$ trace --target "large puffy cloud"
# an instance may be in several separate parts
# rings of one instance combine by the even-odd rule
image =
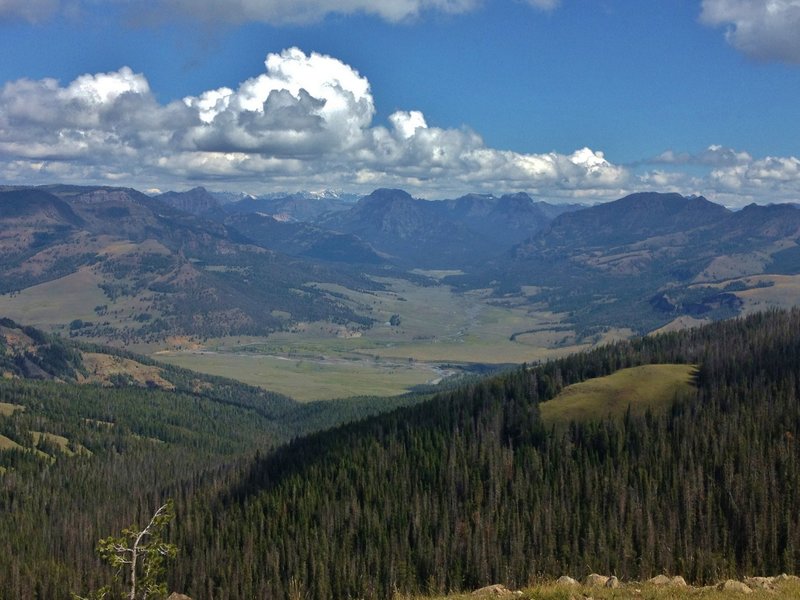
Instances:
[[[800,64],[800,0],[703,0],[702,4],[701,21],[712,26],[727,26],[726,38],[733,46],[752,57],[765,60],[777,60]]]
[[[145,77],[125,67],[116,72],[84,75],[64,86],[51,79],[35,81],[25,79],[7,83],[0,90],[0,177],[7,180],[108,180],[142,186],[172,186],[190,182],[225,182],[225,186],[250,189],[291,188],[323,185],[366,190],[377,185],[398,185],[433,196],[476,190],[500,191],[522,189],[550,195],[612,197],[624,190],[630,176],[626,168],[611,164],[601,152],[583,148],[571,154],[525,154],[488,148],[478,134],[468,128],[448,129],[430,126],[420,111],[399,111],[389,116],[387,125],[373,123],[376,112],[369,82],[353,68],[332,57],[290,49],[267,56],[265,73],[241,83],[237,89],[219,88],[167,104],[158,104]]]
[[[54,79],[13,81],[0,88],[0,180],[7,182],[104,182],[142,187],[180,187],[202,183],[214,187],[254,192],[325,187],[367,192],[378,186],[397,186],[427,197],[442,197],[472,191],[499,192],[522,189],[542,197],[594,200],[611,199],[638,189],[674,190],[684,193],[700,193],[732,206],[752,202],[800,200],[800,159],[793,157],[755,157],[745,151],[714,145],[694,154],[669,150],[643,163],[628,166],[614,165],[598,150],[583,147],[569,154],[554,152],[529,154],[487,147],[480,135],[469,128],[443,128],[432,125],[419,110],[396,111],[383,123],[375,123],[376,108],[368,80],[351,67],[333,57],[291,49],[266,57],[265,72],[233,88],[218,88],[166,104],[158,103],[144,75],[125,67],[113,72],[83,75],[64,86]]]
[[[305,155],[344,150],[358,145],[375,112],[368,81],[347,65],[334,58],[314,53],[308,55],[293,47],[280,54],[270,54],[266,61],[267,73],[246,81],[235,91],[225,88],[207,92],[196,98],[192,97],[183,100],[187,106],[198,111],[202,124],[192,130],[189,135],[197,149],[211,151],[237,151]]]

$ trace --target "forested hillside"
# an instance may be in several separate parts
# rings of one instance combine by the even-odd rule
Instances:
[[[69,437],[72,457],[45,445],[54,462],[30,452],[5,451],[6,471],[0,478],[0,533],[12,551],[0,554],[0,590],[9,597],[67,598],[107,581],[111,575],[92,554],[94,541],[148,515],[165,497],[176,499],[177,516],[169,536],[181,550],[169,569],[170,587],[198,598],[231,599],[259,597],[384,598],[395,592],[431,592],[475,588],[493,582],[520,588],[535,577],[604,572],[629,580],[667,572],[701,583],[728,576],[797,571],[800,566],[800,404],[796,387],[800,370],[800,311],[767,313],[697,329],[626,342],[484,380],[443,393],[426,402],[296,440],[270,452],[254,411],[244,414],[184,393],[138,389],[86,392],[69,384],[9,382],[0,387],[7,417],[0,418],[9,438],[23,428]],[[552,427],[540,419],[538,403],[556,397],[565,386],[633,366],[659,363],[697,365],[695,386],[661,410]],[[305,422],[319,408],[278,419],[284,428]],[[52,430],[53,416],[58,415],[74,429]]]
[[[0,555],[0,599],[40,598],[45,599],[71,598],[70,592],[83,592],[111,579],[92,551],[98,538],[149,516],[153,503],[164,497],[204,497],[228,486],[243,460],[287,442],[294,437],[419,400],[413,396],[385,399],[365,398],[300,404],[288,398],[227,379],[204,375],[157,362],[131,353],[68,341],[4,319],[0,320],[0,502],[0,536],[6,548]]]
[[[800,311],[762,315],[691,331],[623,343],[493,379],[441,396],[427,403],[299,441],[254,463],[226,493],[192,500],[181,508],[175,539],[185,549],[173,573],[174,586],[204,598],[285,597],[292,579],[312,598],[387,597],[394,591],[470,589],[496,581],[519,587],[535,576],[602,572],[628,579],[677,572],[698,583],[730,575],[797,571],[800,559],[800,405],[796,388],[800,369]],[[566,430],[546,427],[538,417],[537,403],[554,396],[563,386],[629,366],[658,362],[699,364],[696,395],[677,399],[664,413],[574,424]]]

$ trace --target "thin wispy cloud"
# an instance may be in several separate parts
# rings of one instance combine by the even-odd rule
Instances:
[[[242,24],[255,22],[276,25],[300,25],[316,23],[331,15],[370,15],[392,23],[410,22],[431,14],[462,14],[476,10],[484,4],[484,0],[155,0],[147,2],[128,0],[113,0],[107,4],[127,12],[135,23],[149,23],[188,19],[212,23]],[[90,12],[95,8],[90,0],[0,0],[0,19],[15,19],[38,23],[62,13],[78,14]],[[560,0],[524,0],[533,8],[547,11],[552,10],[560,4]]]
[[[48,19],[58,12],[61,6],[61,0],[0,0],[0,22],[7,20],[19,20],[31,23],[39,23]]]

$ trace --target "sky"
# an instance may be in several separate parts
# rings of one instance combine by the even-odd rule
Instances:
[[[365,193],[379,187],[398,187],[428,199],[450,198],[473,192],[498,194],[521,191],[551,202],[599,202],[646,190],[699,194],[733,208],[753,203],[800,202],[800,0],[354,0],[0,0],[0,184],[83,183],[132,186],[142,190],[182,190],[201,185],[213,190],[252,193],[325,189]]]

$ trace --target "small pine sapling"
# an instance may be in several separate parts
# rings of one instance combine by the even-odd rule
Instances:
[[[155,512],[147,526],[141,530],[134,526],[123,529],[120,536],[110,536],[99,541],[97,547],[97,552],[101,559],[116,569],[115,581],[121,580],[130,587],[123,597],[129,600],[157,600],[165,597],[167,590],[163,577],[165,569],[165,561],[176,556],[178,547],[164,541],[165,528],[174,517],[174,503],[170,500]],[[73,595],[76,600],[104,600],[111,597],[111,586],[105,586],[84,597]]]

